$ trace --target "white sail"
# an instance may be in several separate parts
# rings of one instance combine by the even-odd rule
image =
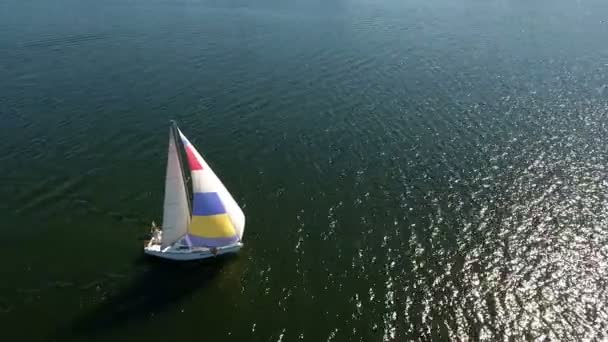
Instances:
[[[183,177],[183,173],[173,131],[171,128],[170,133],[165,185],[164,202],[162,230],[161,248],[167,247],[173,244],[186,234],[190,221],[190,215],[186,189]]]

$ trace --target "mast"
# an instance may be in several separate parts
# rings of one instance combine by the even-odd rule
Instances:
[[[182,167],[180,168],[184,185],[188,184],[187,179],[184,172],[184,165],[182,157],[182,151],[184,151],[183,143],[180,138],[179,130],[176,121],[170,120],[171,125],[171,129],[173,134],[174,143],[179,146],[177,155],[179,163]],[[187,197],[186,195],[188,206],[190,216],[192,212],[192,208],[191,197],[188,192],[188,188],[186,185],[186,189]]]

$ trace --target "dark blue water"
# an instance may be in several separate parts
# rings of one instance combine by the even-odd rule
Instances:
[[[27,1],[6,0],[0,3],[0,320],[0,335],[9,340],[130,340],[340,341],[602,339],[608,330],[608,168],[608,2],[599,0],[559,1],[478,0],[328,1],[87,0]],[[160,221],[169,118],[175,120],[217,172],[246,212],[245,248],[234,258],[184,265],[158,262],[142,257],[142,241],[151,220]]]

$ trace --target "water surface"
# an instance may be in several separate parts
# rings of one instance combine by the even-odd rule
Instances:
[[[608,327],[608,216],[607,123],[608,107],[608,3],[600,0],[558,1],[337,0],[333,1],[86,0],[30,1],[7,0],[0,4],[0,235],[0,329],[10,340],[139,340],[182,339],[277,341],[505,340],[606,338]],[[160,221],[169,118],[177,121],[242,205],[247,216],[246,247],[235,257],[211,263],[178,265],[142,258],[142,238],[151,220]]]

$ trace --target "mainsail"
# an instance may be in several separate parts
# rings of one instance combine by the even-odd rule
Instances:
[[[167,247],[173,244],[186,234],[190,221],[190,213],[183,173],[174,133],[174,129],[172,126],[170,133],[165,185],[164,202],[162,230],[161,248]]]
[[[232,244],[241,240],[244,231],[245,219],[243,212],[226,188],[191,143],[178,129],[178,132],[185,150],[191,172],[193,198],[192,205],[192,218],[187,230],[186,240],[190,246],[220,247]]]

